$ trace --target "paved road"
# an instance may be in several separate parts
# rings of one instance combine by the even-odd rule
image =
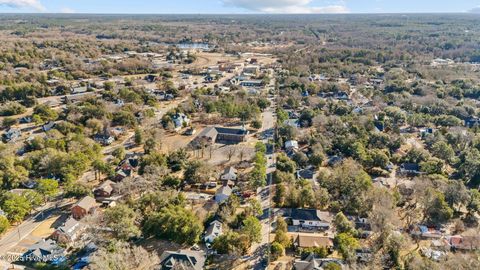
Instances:
[[[2,237],[0,240],[0,255],[4,255],[12,248],[33,232],[36,228],[40,226],[42,222],[49,218],[54,211],[55,211],[55,207],[52,206],[52,204],[50,204],[47,206],[36,215],[26,220],[16,227],[12,229],[4,235]]]
[[[272,198],[272,173],[276,170],[275,165],[276,160],[275,151],[273,151],[266,154],[267,162],[267,186],[265,187],[258,193],[257,198],[261,203],[263,211],[264,212],[260,220],[262,224],[262,242],[253,246],[254,253],[251,259],[252,267],[254,270],[266,269],[262,261],[265,255],[270,249],[271,220],[272,212],[271,214],[272,204],[271,206]],[[275,97],[270,99],[272,105],[262,113],[262,127],[260,131],[262,138],[262,142],[266,144],[271,140],[273,140],[276,126],[276,117],[274,113],[276,109]],[[271,86],[275,86],[275,80],[271,79]]]

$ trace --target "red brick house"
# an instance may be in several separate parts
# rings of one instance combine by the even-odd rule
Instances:
[[[78,220],[82,218],[88,214],[94,213],[97,206],[95,199],[89,196],[86,196],[75,204],[71,209],[72,217]]]

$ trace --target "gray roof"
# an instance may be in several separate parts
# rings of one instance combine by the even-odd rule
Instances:
[[[227,185],[228,186],[223,186],[219,188],[216,192],[216,194],[223,194],[229,196],[231,195],[232,191],[232,189]]]
[[[63,256],[65,250],[57,245],[57,244],[54,240],[50,239],[47,240],[43,239],[29,247],[27,252],[23,255],[26,257],[27,256],[34,256],[34,257],[47,260],[47,258],[53,259],[52,256]],[[45,256],[49,256],[50,257],[45,257]]]
[[[82,225],[81,223],[74,219],[75,218],[70,217],[63,225],[57,228],[57,231],[70,236],[73,236],[75,232],[81,229]]]
[[[331,263],[334,263],[340,265],[340,266],[343,270],[343,261],[338,259],[332,258],[316,258],[313,254],[302,260],[296,260],[294,263],[294,269],[297,270],[320,270],[324,269],[325,266]]]
[[[208,236],[212,235],[219,236],[222,232],[222,223],[217,220],[213,220],[215,221],[212,221],[206,231],[205,235]]]
[[[328,212],[326,212],[314,209],[290,209],[290,213],[289,215],[292,219],[301,220],[319,221],[330,222],[332,221],[332,215]]]
[[[173,269],[177,266],[183,265],[187,269],[202,270],[205,263],[206,258],[204,252],[199,251],[185,250],[179,250],[178,252],[166,251],[161,255],[160,260],[161,269],[170,270],[168,269]]]
[[[203,137],[208,137],[213,139],[214,140],[215,140],[218,133],[215,127],[207,127],[201,131],[201,132],[196,136],[200,138]]]
[[[222,177],[225,176],[230,176],[236,179],[237,175],[236,173],[237,173],[236,169],[234,167],[230,166],[231,167],[226,168],[223,173],[222,176]]]
[[[235,168],[233,166],[229,166],[231,167],[227,167],[224,171],[223,174],[232,174],[236,175],[236,171],[237,172]]]

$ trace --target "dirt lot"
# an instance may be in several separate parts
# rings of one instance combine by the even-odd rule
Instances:
[[[249,143],[240,143],[242,144],[232,145],[216,144],[204,150],[202,159],[208,163],[214,166],[226,166],[240,162],[240,156],[243,154],[242,161],[249,160],[254,156],[254,150],[253,145]],[[202,154],[201,149],[193,153],[194,156],[201,158]]]
[[[232,56],[228,56],[224,54],[218,53],[213,53],[201,52],[196,54],[197,60],[192,64],[188,67],[203,67],[212,66],[218,64],[219,61],[234,61],[239,59],[237,58]]]
[[[175,133],[165,133],[161,140],[161,152],[164,153],[169,153],[176,150],[187,147],[188,144],[194,139],[196,134],[191,136],[187,136]]]

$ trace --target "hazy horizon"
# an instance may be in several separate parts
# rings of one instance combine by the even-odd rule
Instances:
[[[480,1],[476,0],[440,1],[428,0],[421,1],[405,0],[400,2],[384,0],[206,0],[202,1],[188,0],[178,0],[174,2],[139,0],[134,2],[122,0],[104,0],[100,1],[86,0],[79,1],[75,0],[66,0],[61,2],[54,0],[0,0],[0,13],[70,13],[93,14],[395,14],[410,13],[414,14],[431,13],[480,13]]]

